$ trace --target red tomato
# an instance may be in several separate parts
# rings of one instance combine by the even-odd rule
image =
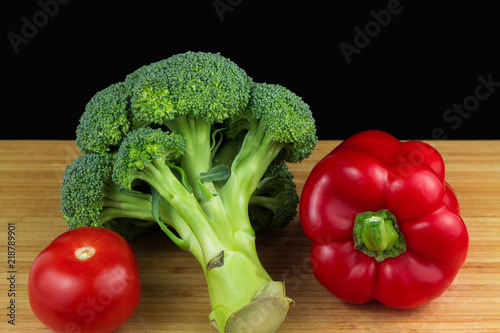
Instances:
[[[28,290],[30,304],[34,313],[43,324],[57,332],[87,333],[108,333],[118,328],[130,318],[139,303],[140,295],[140,283],[137,259],[129,244],[118,234],[107,229],[95,227],[81,227],[66,232],[58,237],[36,257],[29,273]]]

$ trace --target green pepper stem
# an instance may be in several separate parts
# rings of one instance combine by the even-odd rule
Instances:
[[[395,230],[393,223],[389,220],[384,220],[383,218],[376,216],[373,216],[363,221],[364,225],[361,234],[364,243],[367,248],[372,251],[379,251],[390,250],[394,244],[397,240],[399,236]]]
[[[398,256],[406,251],[406,244],[403,235],[399,232],[399,228],[397,224],[396,219],[386,208],[377,212],[368,211],[356,215],[353,231],[353,235],[355,243],[355,248],[370,256],[375,258],[379,262],[387,258]]]

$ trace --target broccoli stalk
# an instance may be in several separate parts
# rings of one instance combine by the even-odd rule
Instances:
[[[286,297],[284,283],[273,281],[260,262],[255,245],[255,230],[285,226],[296,214],[298,198],[293,181],[285,162],[296,163],[309,156],[316,143],[314,120],[308,106],[296,95],[282,86],[254,83],[246,73],[230,60],[217,54],[187,52],[143,67],[128,76],[125,80],[98,93],[88,104],[77,131],[77,142],[84,156],[102,156],[112,165],[106,168],[106,175],[91,182],[98,199],[93,202],[76,203],[84,194],[66,195],[71,192],[79,193],[78,186],[71,186],[77,173],[68,171],[63,182],[62,196],[63,208],[70,227],[75,227],[75,217],[82,217],[81,224],[92,224],[124,230],[149,226],[154,222],[183,250],[190,251],[200,264],[206,277],[212,308],[209,318],[214,326],[222,332],[273,332],[279,327],[286,315],[291,299]],[[93,218],[75,213],[74,206],[92,206]],[[133,219],[121,220],[120,215],[129,210],[134,211]],[[103,224],[101,220],[112,221]]]
[[[254,234],[248,219],[244,227],[235,226],[223,210],[226,205],[233,205],[234,201],[225,205],[221,202],[203,207],[199,204],[199,199],[194,194],[181,169],[173,163],[185,152],[184,138],[178,134],[168,133],[160,129],[142,128],[129,133],[122,143],[116,157],[113,175],[114,182],[123,188],[131,189],[134,181],[140,180],[149,183],[176,212],[183,224],[183,228],[191,230],[198,249],[198,243],[201,251],[193,254],[201,265],[206,276],[213,310],[210,318],[216,327],[228,331],[230,326],[232,330],[239,331],[242,325],[248,327],[250,318],[255,318],[255,314],[261,315],[265,307],[264,314],[273,316],[266,319],[266,331],[272,327],[277,328],[281,323],[288,308],[289,299],[284,296],[284,285],[280,282],[274,282],[259,262],[255,249]],[[190,240],[179,238],[175,233],[166,234],[177,244],[185,244],[184,248],[190,248]],[[213,196],[210,200],[221,201],[221,197]]]

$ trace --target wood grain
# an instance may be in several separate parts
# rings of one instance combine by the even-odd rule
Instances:
[[[444,295],[428,304],[412,310],[395,310],[374,302],[358,305],[343,303],[327,292],[314,278],[309,263],[310,242],[303,234],[297,218],[283,230],[266,232],[258,236],[257,243],[260,258],[274,279],[285,280],[288,294],[295,302],[279,332],[334,332],[343,331],[368,332],[491,332],[500,330],[500,141],[436,141],[428,142],[440,151],[446,163],[447,180],[454,188],[461,204],[462,214],[470,233],[470,248],[467,260],[450,288]],[[65,166],[71,163],[78,153],[73,141],[0,141],[0,264],[2,268],[0,284],[0,332],[49,332],[31,312],[27,295],[27,279],[30,266],[37,254],[67,228],[61,216],[59,197],[60,184]],[[208,295],[203,275],[192,255],[177,249],[163,234],[145,235],[131,242],[140,263],[142,286],[142,298],[136,313],[118,332],[215,332],[209,325],[207,317],[210,311]],[[15,296],[16,312],[15,326],[8,324],[9,287],[7,257],[7,231],[9,222],[15,224],[16,232]],[[339,141],[321,141],[309,159],[291,167],[300,193],[307,176],[314,165],[337,145]]]

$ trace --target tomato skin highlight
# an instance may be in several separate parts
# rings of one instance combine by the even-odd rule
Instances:
[[[123,325],[134,313],[140,300],[140,281],[138,264],[134,252],[126,240],[111,230],[95,227],[82,227],[65,232],[48,245],[35,259],[30,270],[28,282],[28,295],[32,311],[42,323],[56,332],[78,332],[109,333]],[[78,253],[82,251],[86,254],[79,258]]]

